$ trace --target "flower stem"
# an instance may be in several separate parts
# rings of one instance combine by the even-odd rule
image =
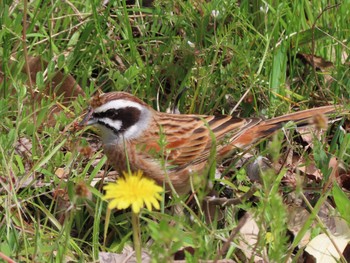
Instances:
[[[132,212],[132,222],[133,234],[134,248],[136,255],[136,259],[138,263],[141,263],[141,251],[140,230],[139,213],[136,213]]]

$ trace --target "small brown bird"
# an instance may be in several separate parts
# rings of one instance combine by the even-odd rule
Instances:
[[[181,114],[170,114],[156,111],[144,102],[129,93],[121,92],[111,92],[94,97],[91,102],[91,107],[81,124],[94,125],[100,130],[104,151],[115,170],[120,173],[128,169],[127,162],[132,171],[142,170],[145,175],[155,180],[162,186],[164,180],[168,186],[168,178],[178,194],[188,193],[190,189],[190,174],[200,174],[205,167],[214,143],[215,143],[217,159],[222,159],[238,148],[244,148],[270,135],[282,127],[287,121],[294,121],[301,125],[307,125],[317,115],[338,113],[336,106],[326,106],[293,113],[268,120],[263,120],[259,118],[239,118],[231,116],[216,116]]]

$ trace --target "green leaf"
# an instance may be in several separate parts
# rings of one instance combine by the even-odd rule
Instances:
[[[64,139],[53,149],[51,149],[47,151],[49,153],[44,157],[37,163],[36,164],[34,168],[34,171],[36,171],[42,167],[43,165],[47,164],[47,162],[51,159],[53,155],[57,153],[64,144],[66,141],[66,139]]]
[[[272,92],[271,96],[270,97],[270,101],[274,106],[279,100],[279,98],[275,96],[275,94],[284,95],[285,95],[285,86],[286,76],[287,56],[286,54],[287,50],[284,44],[283,44],[275,50],[273,59],[272,70],[270,76],[270,88]]]
[[[72,47],[76,45],[78,41],[80,36],[80,32],[78,31],[76,31],[72,36],[69,41],[67,46],[70,47]]]
[[[339,185],[335,183],[333,186],[332,192],[335,204],[336,204],[336,207],[342,217],[350,224],[350,202],[349,198],[339,186]]]
[[[330,174],[329,163],[329,157],[326,152],[324,148],[323,142],[319,140],[315,139],[314,141],[313,139],[314,147],[313,152],[316,165],[321,171],[323,174],[325,182],[327,180],[328,180]]]
[[[39,71],[38,73],[37,71],[36,78],[36,83],[39,88],[42,87],[44,87],[44,79],[43,72]]]
[[[16,158],[18,168],[20,173],[22,174],[26,173],[25,172],[24,164],[23,164],[21,156],[20,156],[16,154],[14,156],[15,160]]]
[[[57,59],[57,65],[59,69],[63,68],[65,65],[65,56],[62,54],[60,54]]]

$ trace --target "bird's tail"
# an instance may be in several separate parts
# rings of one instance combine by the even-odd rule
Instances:
[[[258,123],[254,126],[249,128],[234,140],[233,144],[239,148],[243,148],[255,142],[267,137],[271,135],[276,131],[282,128],[287,122],[291,121],[295,122],[298,127],[300,127],[313,124],[317,126],[321,126],[322,122],[327,126],[328,118],[333,119],[342,115],[343,115],[349,112],[345,111],[342,106],[336,105],[338,106],[324,106],[297,112],[281,116],[271,119],[262,121]]]

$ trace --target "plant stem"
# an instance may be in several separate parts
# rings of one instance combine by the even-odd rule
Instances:
[[[133,232],[134,248],[136,255],[136,259],[138,263],[141,263],[141,251],[140,230],[139,213],[133,213],[132,211],[132,224]]]

